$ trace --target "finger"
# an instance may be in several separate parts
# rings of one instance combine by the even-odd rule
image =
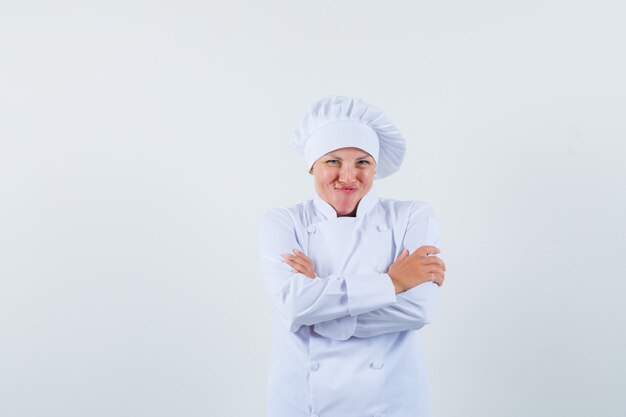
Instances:
[[[293,255],[288,255],[287,258],[289,260],[303,266],[303,267],[308,268],[310,265],[310,261],[308,261],[300,257]]]
[[[306,267],[306,266],[303,260],[293,255],[288,254],[286,255],[285,256],[285,261],[291,264],[300,266],[301,267]]]
[[[437,247],[429,245],[424,245],[414,251],[412,255],[415,255],[420,257],[424,256],[428,256],[428,254],[435,254],[440,252],[440,251]]]
[[[294,256],[288,253],[286,253],[282,255],[284,261],[288,263],[294,258]]]
[[[442,285],[445,279],[445,274],[441,273],[432,273],[431,277],[433,282],[440,286]]]
[[[404,249],[398,256],[396,259],[397,260],[401,260],[409,256],[409,251],[406,249]]]
[[[287,260],[287,262],[292,268],[291,272],[297,272],[305,274],[307,274],[309,270],[301,265],[289,260]]]
[[[439,265],[435,264],[430,264],[432,265],[419,265],[418,268],[419,272],[420,270],[420,274],[426,275],[430,275],[432,273],[438,273],[442,274],[446,272]]]
[[[308,277],[312,279],[316,277],[314,268],[309,268],[302,265],[296,262],[293,256],[288,254],[284,254],[285,262],[292,267],[291,272],[301,273]]]
[[[309,263],[311,264],[313,263],[311,259],[306,256],[302,251],[298,249],[294,249],[293,251],[296,257],[303,259],[304,261]]]
[[[305,255],[304,254],[303,252],[298,249],[294,249],[295,256],[299,258],[312,265],[313,264],[312,260]]]
[[[441,267],[437,265],[432,265],[434,266],[430,266],[430,268],[429,272],[431,273],[442,274],[442,275],[446,272]]]
[[[438,257],[433,255],[434,256],[428,256],[420,260],[423,265],[427,265],[436,264],[440,266],[443,270],[447,269],[445,267],[445,263],[439,258]]]

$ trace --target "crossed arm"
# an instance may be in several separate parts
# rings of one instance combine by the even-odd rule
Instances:
[[[261,222],[260,237],[260,256],[262,275],[274,306],[291,331],[295,332],[303,325],[311,325],[316,333],[329,338],[344,340],[350,337],[369,337],[392,332],[419,329],[432,320],[440,294],[440,287],[432,282],[426,282],[399,293],[388,273],[377,273],[354,275],[335,275],[320,277],[308,270],[283,259],[283,255],[295,249],[301,250],[296,240],[294,223],[286,209],[274,209],[265,214]],[[423,245],[439,245],[438,221],[429,205],[421,205],[411,211],[402,247],[411,253]],[[302,252],[301,259],[307,258]]]

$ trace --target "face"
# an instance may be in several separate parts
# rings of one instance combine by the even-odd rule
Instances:
[[[358,203],[365,194],[371,189],[376,168],[376,164],[372,156],[359,148],[351,147],[338,149],[330,152],[317,160],[314,164],[311,172],[315,178],[315,187],[319,196],[336,210],[338,216],[348,216],[355,215]]]

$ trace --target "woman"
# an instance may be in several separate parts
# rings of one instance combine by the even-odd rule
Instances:
[[[310,174],[314,176],[317,197],[291,207],[270,209],[260,221],[260,260],[263,279],[274,306],[273,349],[268,384],[268,417],[430,417],[426,373],[420,329],[433,318],[446,267],[438,255],[438,223],[432,208],[423,201],[401,201],[377,197],[372,181],[398,171],[405,152],[405,141],[397,129],[378,109],[355,97],[329,96],[315,103],[306,114],[290,141],[290,146],[303,154]]]

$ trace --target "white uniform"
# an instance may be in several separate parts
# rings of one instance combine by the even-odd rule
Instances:
[[[401,201],[377,197],[374,185],[359,203],[356,217],[338,217],[333,207],[317,196],[293,207],[270,209],[262,219],[260,229],[260,259],[262,276],[274,307],[273,348],[268,381],[268,417],[431,417],[426,376],[425,361],[420,329],[432,320],[440,294],[440,286],[429,281],[396,295],[392,281],[386,271],[404,248],[411,253],[424,244],[438,246],[438,222],[430,205],[420,201]],[[317,277],[313,279],[293,272],[281,255],[299,249],[314,262]]]

